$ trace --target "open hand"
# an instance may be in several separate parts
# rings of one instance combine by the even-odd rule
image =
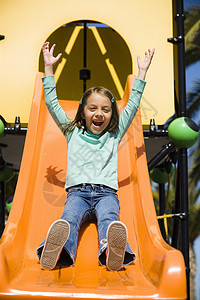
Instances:
[[[49,49],[49,42],[45,42],[43,45],[42,49],[44,61],[45,69],[45,73],[46,75],[50,75],[46,73],[53,73],[53,65],[55,65],[61,57],[62,55],[60,52],[55,58],[53,54],[56,45],[54,43],[50,50]]]
[[[139,71],[138,78],[144,79],[146,75],[146,73],[151,63],[153,56],[155,52],[155,48],[153,48],[153,50],[148,49],[148,53],[146,50],[145,53],[145,57],[144,61],[141,61],[140,56],[137,56],[138,67]]]

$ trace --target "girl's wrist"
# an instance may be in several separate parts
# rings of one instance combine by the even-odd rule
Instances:
[[[51,65],[45,65],[44,71],[45,69],[45,74],[46,76],[51,75],[53,75],[53,66]]]
[[[148,70],[139,69],[137,78],[144,80],[145,80],[146,75],[146,71]]]

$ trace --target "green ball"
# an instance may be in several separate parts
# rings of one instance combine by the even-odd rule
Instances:
[[[150,178],[155,182],[159,184],[164,184],[168,182],[168,174],[165,169],[157,168],[150,171]],[[172,164],[171,169],[170,176],[172,176],[174,172],[174,168]]]
[[[12,206],[12,204],[14,202],[6,202],[6,208],[8,212],[9,214]]]
[[[4,131],[4,124],[2,120],[0,118],[0,139],[3,135]]]
[[[171,122],[168,128],[168,134],[169,138],[177,148],[189,148],[193,146],[197,141],[199,136],[199,129],[196,123],[190,119],[185,117],[180,117]]]

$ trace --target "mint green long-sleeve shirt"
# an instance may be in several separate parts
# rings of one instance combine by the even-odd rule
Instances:
[[[99,184],[106,185],[118,191],[117,171],[118,167],[117,157],[118,158],[117,152],[119,144],[130,125],[138,109],[140,101],[146,82],[140,79],[136,78],[134,82],[128,103],[120,116],[118,129],[114,132],[106,132],[103,134],[96,135],[91,132],[84,131],[83,128],[79,129],[76,126],[72,133],[67,133],[66,136],[68,147],[68,162],[65,189],[82,183]],[[53,75],[42,77],[45,95],[45,102],[51,115],[58,126],[62,131],[64,124],[71,121],[66,114],[58,102],[55,83]]]

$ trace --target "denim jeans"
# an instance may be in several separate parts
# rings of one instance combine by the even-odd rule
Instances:
[[[94,220],[97,222],[99,242],[99,263],[102,265],[106,265],[106,245],[101,242],[106,240],[107,228],[112,221],[118,221],[119,217],[120,208],[118,196],[113,189],[103,185],[87,184],[82,184],[69,188],[66,201],[61,219],[68,221],[70,225],[70,234],[68,239],[64,246],[58,261],[58,265],[72,266],[75,260],[77,249],[78,236],[81,225],[86,221],[90,220]],[[135,255],[132,251],[128,243],[127,244],[124,261],[124,265],[130,264],[135,259]],[[37,254],[40,260],[40,258],[45,241],[43,241],[37,249]]]

